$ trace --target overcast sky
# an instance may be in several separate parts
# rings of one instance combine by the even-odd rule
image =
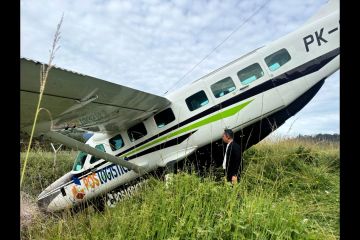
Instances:
[[[56,26],[64,12],[64,19],[61,31],[60,48],[56,55],[54,62],[56,66],[162,96],[168,90],[173,90],[191,82],[254,49],[262,46],[298,28],[324,4],[327,0],[228,0],[224,1],[206,0],[180,0],[172,1],[150,0],[143,1],[127,0],[77,0],[21,0],[21,56],[43,62],[47,62]],[[339,70],[327,79],[323,87],[308,105],[272,134],[279,136],[325,133],[339,133]],[[212,54],[212,50],[222,42],[239,26],[241,27],[218,48]],[[210,55],[189,74],[186,74],[206,56]]]

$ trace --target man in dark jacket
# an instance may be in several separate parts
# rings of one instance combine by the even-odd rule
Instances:
[[[225,169],[226,179],[233,184],[237,183],[239,177],[242,169],[242,158],[240,145],[233,141],[234,137],[234,135],[233,131],[229,129],[225,129],[222,138],[225,143],[227,143],[224,158],[223,165],[223,169]]]

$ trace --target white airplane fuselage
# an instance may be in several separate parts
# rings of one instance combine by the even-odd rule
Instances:
[[[222,152],[221,140],[224,128],[231,128],[235,133],[235,140],[241,144],[243,151],[261,140],[295,114],[307,104],[323,85],[325,79],[339,69],[340,48],[339,43],[340,24],[339,19],[339,9],[328,14],[311,21],[295,31],[238,59],[182,88],[165,96],[172,104],[164,109],[170,108],[174,115],[175,119],[163,126],[159,127],[153,116],[143,121],[147,134],[131,142],[127,129],[111,135],[95,133],[86,143],[93,147],[101,144],[107,153],[126,158],[135,164],[146,167],[147,171],[152,171],[191,156],[198,152],[212,154],[208,150],[211,146],[213,150]],[[88,154],[80,169],[74,169],[52,184],[39,195],[38,204],[44,210],[51,212],[73,207],[78,204],[102,195],[141,176],[141,174],[101,159],[92,163],[90,161],[92,156]],[[191,103],[185,100],[197,93],[203,97],[204,92],[207,99],[197,106],[191,106],[195,110],[190,110]],[[123,146],[114,151],[108,140],[119,134],[121,135]],[[245,79],[241,79],[241,71],[250,67],[249,72],[253,71],[254,75]],[[269,56],[279,52],[279,61],[271,62]],[[230,87],[221,92],[221,84],[215,85],[221,80]]]

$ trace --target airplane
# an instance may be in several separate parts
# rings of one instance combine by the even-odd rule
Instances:
[[[244,151],[264,138],[303,108],[316,94],[323,85],[326,78],[339,69],[340,48],[339,41],[340,24],[339,7],[339,0],[330,0],[320,10],[298,29],[266,45],[256,49],[185,86],[163,96],[155,95],[57,67],[52,68],[49,74],[41,105],[46,111],[40,111],[34,136],[42,136],[54,142],[60,143],[79,151],[72,169],[41,192],[37,200],[39,208],[45,212],[58,212],[104,196],[157,169],[169,167],[186,159],[193,159],[199,157],[222,160],[224,149],[222,142],[222,135],[225,128],[233,129],[235,136],[235,141],[239,143]],[[39,75],[41,63],[21,57],[21,101],[20,130],[30,133],[36,109],[40,86]],[[67,135],[70,130],[95,133],[85,143],[75,140]]]

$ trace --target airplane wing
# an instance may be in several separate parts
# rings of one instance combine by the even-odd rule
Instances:
[[[36,128],[37,132],[44,131],[49,131],[50,121],[52,124],[52,130],[58,131],[71,128],[86,131],[108,133],[116,132],[130,127],[145,119],[154,113],[170,104],[170,101],[163,97],[141,91],[70,71],[61,68],[53,67],[49,73],[40,107],[44,109],[39,112]],[[20,110],[20,129],[26,132],[30,132],[34,118],[39,96],[40,82],[40,71],[42,63],[27,59],[21,57]]]

